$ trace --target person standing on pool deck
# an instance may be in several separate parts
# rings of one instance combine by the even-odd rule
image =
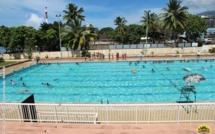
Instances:
[[[198,50],[197,54],[197,58],[199,58],[201,54],[202,53]]]
[[[119,60],[119,53],[117,53],[116,56],[116,60]]]

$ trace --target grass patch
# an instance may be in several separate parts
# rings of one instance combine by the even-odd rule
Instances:
[[[2,61],[4,62],[0,62],[0,66],[6,66],[14,63],[18,63],[15,61]]]

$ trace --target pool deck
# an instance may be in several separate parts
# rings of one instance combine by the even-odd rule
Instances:
[[[203,55],[199,58],[196,57],[196,55],[185,55],[181,57],[179,56],[170,56],[172,55],[166,56],[155,56],[139,58],[131,57],[126,58],[126,60],[122,60],[122,58],[119,58],[119,61],[142,61],[159,60],[192,60],[211,59],[215,59],[215,55],[210,55],[206,54],[208,55]],[[89,60],[91,59],[86,59],[81,57],[77,57],[77,58],[58,59],[41,59],[40,62],[51,63],[55,63],[72,62],[114,62],[117,60],[115,59],[110,59],[110,60],[107,58],[103,60],[97,59]],[[31,66],[35,65],[35,60],[34,60],[27,62],[23,63],[13,66],[6,68],[6,74],[8,74],[12,72],[12,70],[16,70],[15,71],[22,69],[22,67],[27,68],[30,64]],[[1,72],[3,70],[1,69],[0,69]],[[24,60],[20,60],[18,61],[22,61]]]
[[[7,122],[6,124],[6,128],[5,130],[6,134],[41,134],[45,133],[54,134],[197,134],[196,130],[200,125],[204,124],[208,125],[211,129],[212,130],[212,134],[215,132],[215,124],[211,123],[196,123],[170,124],[95,124],[97,125],[91,124],[65,124],[61,123],[57,124],[53,123],[35,123],[13,122]],[[0,127],[1,131],[2,129],[2,124]]]
[[[215,133],[215,122],[213,123],[187,123],[177,124],[173,123],[153,124],[95,124],[97,125],[91,124],[74,124],[52,123],[35,123],[27,122],[29,123],[19,122],[6,122],[6,129],[5,133],[8,134],[40,134],[44,133],[57,134],[72,134],[70,133],[77,134],[146,134],[144,133],[151,134],[196,134],[196,130],[199,125],[204,124],[205,124],[211,127],[212,133]],[[191,56],[181,57],[146,57],[142,58],[143,62],[145,60],[184,60],[197,59],[195,55]],[[67,62],[85,62],[85,58],[73,58],[69,59],[49,59],[44,61],[47,63],[51,63],[56,62],[54,63]],[[30,65],[35,65],[35,61],[31,61],[24,63],[20,64],[10,67],[6,68],[6,74],[9,74],[13,68],[16,71],[21,69],[22,67],[26,68]],[[200,56],[202,57],[198,59],[215,59],[215,56]],[[125,60],[128,61],[139,61],[142,59],[130,57]],[[93,62],[97,62],[101,60],[95,59],[94,58]],[[106,59],[103,61],[114,61],[116,60],[112,60]],[[91,62],[88,58],[86,62]],[[0,130],[2,130],[2,125],[0,125]],[[120,59],[119,61],[126,61],[121,59]]]

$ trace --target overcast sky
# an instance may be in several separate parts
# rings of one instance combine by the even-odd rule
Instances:
[[[9,27],[16,26],[24,25],[31,26],[38,28],[41,23],[45,21],[45,17],[44,13],[45,7],[48,7],[49,22],[57,21],[56,14],[64,15],[62,11],[64,10],[69,3],[73,3],[79,7],[83,7],[84,11],[83,15],[87,16],[83,24],[91,24],[98,28],[109,27],[115,27],[113,22],[117,16],[124,17],[126,18],[128,24],[140,24],[141,16],[143,16],[145,10],[150,10],[158,14],[161,13],[163,8],[167,7],[168,0],[0,0],[0,25],[4,25]],[[182,5],[189,7],[189,13],[196,14],[205,11],[215,10],[215,0],[183,0]]]

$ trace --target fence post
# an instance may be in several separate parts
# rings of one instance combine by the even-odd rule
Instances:
[[[177,117],[177,123],[179,123],[180,111],[180,105],[178,105],[178,109],[177,112],[178,110]]]
[[[192,121],[191,122],[192,118],[193,105],[191,105],[190,116],[190,124]]]
[[[28,108],[28,112],[30,117],[30,121],[32,122],[32,115],[30,110],[29,105],[26,106],[28,106],[27,110]]]
[[[67,116],[67,120],[69,124],[69,115],[68,110],[68,106],[63,106],[66,107]]]
[[[58,121],[57,113],[56,106],[54,106],[55,114],[55,118],[56,124]],[[59,106],[59,105],[58,104],[58,106]]]
[[[137,123],[137,105],[136,107],[136,125]]]
[[[107,113],[106,117],[107,115],[107,119],[106,123],[109,124],[108,119],[108,107],[106,103],[106,109]]]
[[[148,106],[148,110],[149,114],[148,119],[148,123],[149,125],[150,118],[150,114],[151,116],[150,111],[150,106]]]

